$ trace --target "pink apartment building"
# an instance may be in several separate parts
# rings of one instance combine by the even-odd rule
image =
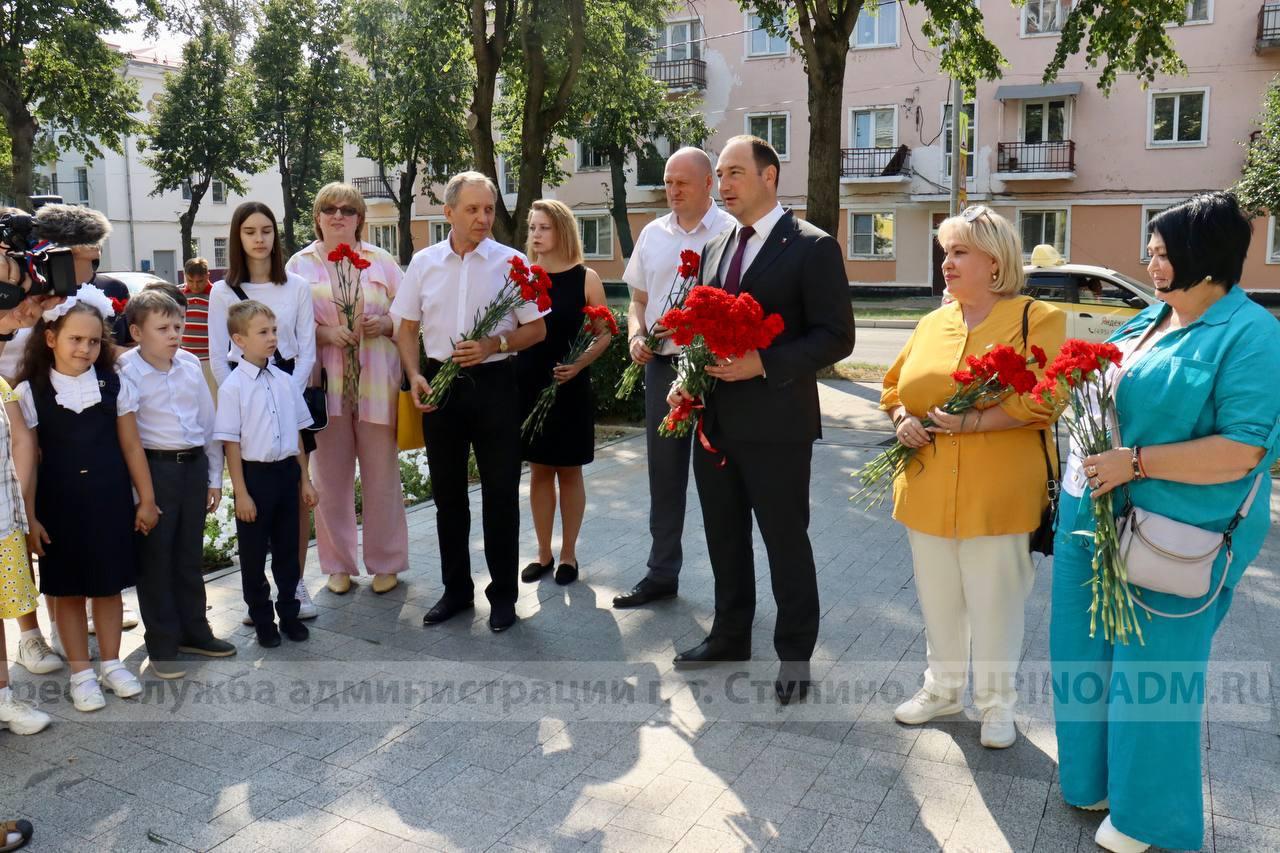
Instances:
[[[1019,224],[1028,252],[1035,243],[1051,243],[1071,262],[1104,265],[1144,279],[1146,223],[1153,214],[1197,191],[1226,188],[1237,179],[1266,85],[1280,72],[1280,0],[1189,0],[1188,23],[1172,33],[1189,75],[1158,78],[1144,90],[1133,77],[1121,76],[1107,98],[1097,88],[1098,73],[1075,58],[1052,85],[1040,80],[1056,44],[1058,24],[1070,0],[1029,0],[1021,10],[1002,0],[984,2],[987,32],[1010,62],[1002,79],[981,84],[962,108],[972,117],[966,183],[969,201],[987,203]],[[920,34],[921,8],[884,0],[878,15],[864,14],[853,40],[844,92],[840,238],[851,284],[941,291],[933,231],[947,212],[950,187],[950,84]],[[697,89],[711,134],[704,146],[714,154],[728,137],[748,131],[771,139],[783,159],[782,203],[804,215],[808,137],[805,76],[798,58],[784,41],[759,30],[734,0],[690,0],[668,23],[650,70],[675,88]],[[625,265],[605,202],[610,173],[597,153],[571,143],[567,182],[544,193],[568,203],[577,213],[590,264],[607,280],[618,280]],[[1243,283],[1250,290],[1280,290],[1280,226],[1273,216],[1258,220]],[[654,217],[665,213],[660,163],[639,163],[627,192],[633,236]],[[440,209],[421,198],[414,222],[415,246],[442,239],[448,229]],[[371,197],[371,239],[394,246],[394,207]],[[348,158],[349,178],[376,174],[372,163]]]

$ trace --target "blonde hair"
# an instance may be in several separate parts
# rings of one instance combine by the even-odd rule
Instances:
[[[264,316],[274,320],[276,316],[270,307],[261,302],[253,300],[244,300],[236,303],[228,309],[227,322],[228,332],[232,335],[243,335],[247,333],[250,322],[257,316]]]
[[[990,286],[991,292],[1007,296],[1017,294],[1023,290],[1025,279],[1023,268],[1021,240],[1017,231],[1009,220],[984,205],[976,205],[960,215],[949,217],[940,224],[938,231],[938,243],[944,243],[944,237],[949,237],[993,258],[997,266],[995,277]]]
[[[355,234],[357,240],[363,240],[363,235],[367,208],[361,192],[352,185],[334,181],[324,186],[318,191],[313,206],[314,229],[318,240],[324,240],[320,219],[322,208],[331,205],[349,204],[358,210]]]
[[[571,209],[560,200],[538,199],[531,204],[530,217],[534,211],[540,211],[551,220],[553,230],[556,236],[556,247],[569,263],[577,265],[583,262],[583,248],[576,221]],[[536,263],[539,259],[532,247],[532,239],[526,243],[526,254]]]

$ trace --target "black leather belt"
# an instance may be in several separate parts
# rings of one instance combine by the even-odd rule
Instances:
[[[182,464],[206,460],[206,455],[203,447],[178,450],[145,449],[145,455],[149,459],[172,462]]]

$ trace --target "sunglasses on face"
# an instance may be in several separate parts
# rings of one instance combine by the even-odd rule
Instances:
[[[353,217],[357,216],[359,212],[356,208],[349,206],[341,206],[329,205],[321,208],[321,213],[328,216],[332,216],[340,214],[346,217]]]

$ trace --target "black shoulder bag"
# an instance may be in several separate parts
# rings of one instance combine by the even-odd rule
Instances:
[[[1048,505],[1043,509],[1039,527],[1030,535],[1029,552],[1052,556],[1054,548],[1055,526],[1058,509],[1060,484],[1050,459],[1048,445],[1048,429],[1042,430],[1042,450],[1046,471],[1046,485],[1048,496]],[[1021,329],[1024,357],[1029,353],[1028,340],[1029,312],[1032,301],[1028,300],[1024,306]],[[1055,423],[1054,428],[1054,455],[1058,456],[1057,428]]]
[[[305,432],[314,433],[322,430],[328,425],[327,400],[327,371],[320,367],[320,385],[304,387],[303,397],[313,422],[310,426],[304,428]],[[278,350],[273,355],[273,362],[277,368],[292,375],[295,368],[294,359],[284,359]],[[248,301],[248,297],[241,286],[237,284],[229,287],[241,301]],[[308,447],[308,452],[314,448]]]

